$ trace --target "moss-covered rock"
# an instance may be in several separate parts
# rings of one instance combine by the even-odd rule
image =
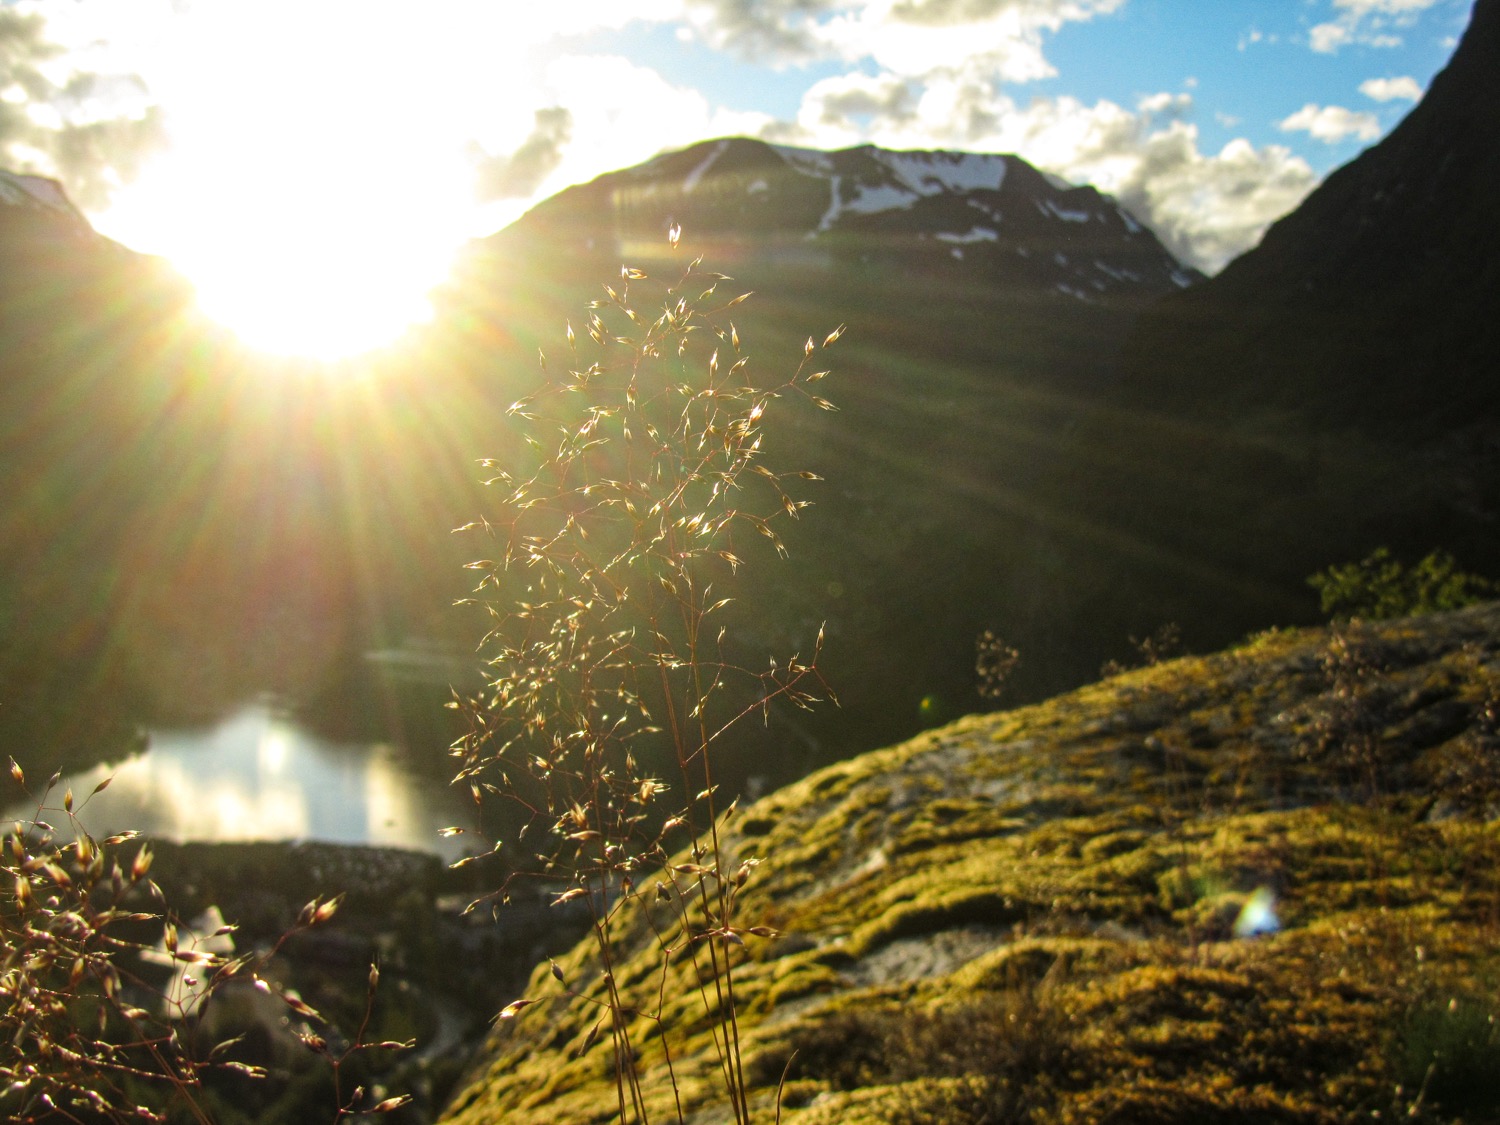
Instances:
[[[1500,695],[1500,605],[1443,615],[1326,630],[1274,631],[1214,657],[1183,659],[1119,676],[1037,706],[967,719],[821,772],[759,802],[724,825],[728,849],[761,862],[741,894],[738,923],[780,931],[735,950],[734,994],[751,1106],[761,1119],[791,1122],[1339,1122],[1378,1114],[1434,1121],[1500,1121],[1500,1095],[1479,1079],[1499,1065],[1500,828],[1493,820],[1500,780],[1494,716]],[[548,966],[538,967],[528,997],[555,997],[501,1023],[447,1119],[458,1124],[605,1122],[619,1117],[608,1025],[597,1034],[604,988],[595,950],[584,944],[556,966],[578,998],[565,997]],[[710,1030],[686,957],[665,964],[640,911],[628,925],[613,980],[626,996],[665,994],[660,1020],[630,1016],[650,1118],[727,1121]],[[670,1029],[671,1075],[661,1043]]]

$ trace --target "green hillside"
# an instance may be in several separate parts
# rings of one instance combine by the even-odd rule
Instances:
[[[791,1122],[1345,1122],[1360,1116],[1491,1122],[1500,1111],[1489,1076],[1500,1061],[1495,1015],[1500,839],[1491,816],[1500,797],[1496,715],[1500,700],[1500,604],[1445,615],[1264,634],[1226,652],[1134,670],[1036,706],[966,719],[822,771],[742,811],[724,826],[728,850],[760,861],[740,895],[739,922],[777,931],[737,949],[734,984],[747,1082],[756,1119]],[[618,1117],[608,1033],[586,1045],[601,1012],[597,954],[583,946],[532,976],[527,1009],[501,1022],[446,1120],[456,1124],[604,1121]],[[621,1001],[650,1013],[660,992],[683,1120],[728,1120],[696,987],[680,957],[664,971],[640,911],[616,924]],[[660,1034],[637,1016],[638,1067],[652,1120],[677,1120]],[[671,938],[668,908],[652,919]]]

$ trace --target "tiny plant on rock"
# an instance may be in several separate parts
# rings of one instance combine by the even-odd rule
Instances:
[[[799,493],[816,474],[771,466],[764,443],[768,415],[785,399],[834,410],[817,392],[816,359],[844,330],[807,342],[794,372],[759,379],[730,316],[750,294],[722,295],[725,278],[694,263],[665,286],[628,267],[589,310],[581,332],[568,325],[562,353],[541,357],[543,384],[509,409],[519,431],[514,453],[486,462],[499,497],[477,525],[493,544],[492,557],[470,564],[483,574],[478,591],[491,617],[485,644],[490,682],[482,697],[457,702],[471,729],[453,748],[477,803],[487,794],[506,797],[525,823],[513,839],[496,843],[512,871],[554,879],[556,903],[588,908],[598,957],[597,976],[572,980],[554,963],[560,997],[594,1006],[599,1014],[581,1049],[610,1041],[620,1121],[649,1120],[648,1068],[661,1067],[679,1121],[684,1108],[671,1054],[678,1029],[663,1015],[673,987],[695,994],[714,1045],[724,1095],[735,1122],[750,1121],[731,971],[746,942],[771,934],[736,917],[736,901],[756,862],[731,855],[721,831],[730,810],[716,782],[715,760],[731,727],[787,704],[806,708],[829,694],[817,668],[822,631],[810,650],[752,668],[740,662],[722,621],[735,576],[758,555],[786,554],[778,529],[808,506]],[[650,980],[624,980],[616,971],[642,937],[657,949],[659,970]],[[507,1020],[548,996],[519,999],[499,1014]]]

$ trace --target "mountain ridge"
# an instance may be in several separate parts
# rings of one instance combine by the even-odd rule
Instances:
[[[899,254],[905,267],[937,272],[985,274],[1002,285],[1043,284],[1083,301],[1135,287],[1148,294],[1191,284],[1202,276],[1173,259],[1151,232],[1112,200],[1090,187],[1062,184],[1013,155],[940,151],[897,151],[866,145],[825,152],[735,136],[700,142],[561,191],[488,240],[502,245],[529,228],[531,239],[593,252],[602,233],[619,255],[661,258],[670,226],[679,225],[714,258],[755,256],[751,245],[774,241],[784,266],[827,267],[836,261],[871,266]]]
[[[1088,538],[1038,532],[1034,548],[1066,556],[1075,585],[1058,596],[1119,613],[1112,628],[1142,636],[1166,620],[1180,623],[1191,646],[1215,646],[1274,622],[1308,621],[1314,611],[1304,583],[1309,574],[1385,547],[1409,563],[1440,547],[1479,573],[1499,573],[1500,405],[1491,375],[1500,346],[1500,217],[1489,202],[1500,165],[1493,139],[1500,114],[1500,2],[1478,0],[1469,29],[1423,99],[1389,136],[1334,173],[1261,241],[1215,277],[1144,311],[1122,346],[1119,369],[1080,424],[1049,495],[1075,504]]]

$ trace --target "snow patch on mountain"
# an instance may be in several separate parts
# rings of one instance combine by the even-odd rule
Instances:
[[[890,184],[871,186],[856,184],[851,199],[841,199],[841,191],[844,180],[842,176],[836,174],[830,177],[831,197],[830,206],[821,219],[817,230],[823,231],[829,230],[844,212],[874,214],[888,211],[910,209],[922,195]]]
[[[709,153],[683,180],[682,189],[686,194],[691,194],[701,179],[706,174],[729,147],[731,142],[727,140],[719,140]]]
[[[0,169],[0,200],[7,204],[21,206],[41,207],[63,213],[74,218],[80,217],[58,182],[39,176],[13,173]]]
[[[900,152],[875,150],[870,155],[890,170],[901,183],[916,195],[931,195],[943,192],[965,193],[980,190],[998,191],[1003,184],[1007,170],[1006,158],[998,155],[942,152]]]
[[[891,185],[867,186],[860,185],[856,189],[855,197],[843,202],[843,209],[854,212],[869,214],[892,210],[908,209],[920,198],[920,194]]]
[[[1053,200],[1045,200],[1041,205],[1054,217],[1067,222],[1080,223],[1087,223],[1094,217],[1092,212],[1065,208],[1058,206]]]
[[[1142,279],[1139,274],[1134,271],[1126,269],[1114,269],[1099,259],[1095,259],[1093,263],[1095,269],[1101,272],[1113,280],[1128,282],[1138,282]]]
[[[846,164],[841,172],[834,172],[834,163],[826,154],[776,145],[776,151],[797,171],[829,180],[830,204],[819,222],[817,231],[828,231],[844,213],[872,214],[909,209],[922,198],[946,194],[962,195],[977,191],[999,191],[1007,172],[1007,159],[997,155],[935,152],[892,152],[871,148],[856,151],[874,164],[881,181],[872,183],[864,169],[850,169]]]
[[[984,241],[998,241],[998,232],[992,229],[979,227],[975,227],[962,234],[946,232],[939,232],[934,236],[939,240],[952,243],[970,243]]]
[[[835,174],[831,178],[831,201],[829,206],[818,223],[817,231],[825,231],[830,229],[840,213],[841,207],[840,195],[841,177]]]
[[[55,180],[35,175],[15,173],[0,168],[0,206],[19,208],[46,214],[54,224],[61,219],[61,226],[51,225],[52,231],[74,237],[84,237],[93,233],[88,220],[72,204],[61,185]]]
[[[820,151],[785,145],[772,145],[771,148],[793,169],[807,175],[822,177],[832,174],[834,166],[830,154]]]

